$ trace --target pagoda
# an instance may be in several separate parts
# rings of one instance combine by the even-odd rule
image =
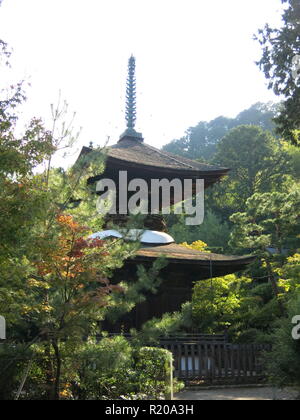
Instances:
[[[162,215],[160,206],[155,214],[150,214],[144,218],[144,225],[140,227],[142,234],[139,238],[140,242],[140,248],[134,258],[126,260],[123,268],[117,271],[112,281],[118,281],[124,279],[136,279],[137,265],[142,264],[149,268],[158,257],[164,256],[169,264],[161,271],[160,276],[163,280],[156,294],[148,294],[146,301],[137,305],[133,311],[116,324],[108,326],[110,332],[128,331],[133,327],[138,329],[148,320],[154,317],[160,318],[164,313],[178,311],[184,302],[191,300],[194,282],[234,273],[245,269],[254,259],[250,256],[228,256],[194,250],[175,243],[172,237],[167,234],[167,228]],[[228,173],[229,169],[217,166],[210,165],[171,154],[153,147],[145,143],[142,134],[135,131],[136,111],[136,96],[135,59],[132,55],[129,60],[126,96],[126,116],[127,128],[115,145],[108,147],[105,172],[88,180],[89,183],[95,183],[102,179],[113,179],[118,188],[120,172],[126,171],[128,182],[134,179],[143,179],[149,186],[152,179],[166,179],[170,181],[176,179],[183,182],[187,179],[194,181],[203,180],[205,189],[217,182]],[[128,222],[129,214],[117,208],[116,214],[107,216],[107,230],[95,233],[94,237],[122,237],[122,229]],[[183,200],[171,194],[171,206]],[[84,155],[92,151],[92,147],[83,147],[80,156]],[[120,231],[116,230],[109,230],[110,222],[120,227]]]

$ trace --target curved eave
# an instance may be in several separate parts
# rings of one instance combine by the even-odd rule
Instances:
[[[152,264],[158,257],[165,257],[169,263],[164,270],[167,272],[177,274],[181,273],[185,278],[187,283],[192,283],[197,280],[203,280],[222,276],[235,273],[246,269],[248,265],[254,262],[257,257],[251,256],[229,256],[218,254],[208,253],[192,250],[177,244],[152,247],[144,247],[140,249],[134,257],[127,261],[128,264]]]
[[[203,170],[204,169],[190,169],[176,168],[166,167],[158,165],[153,165],[145,164],[142,162],[134,162],[116,158],[108,155],[107,160],[107,167],[112,166],[124,167],[124,169],[134,169],[138,171],[147,171],[155,173],[157,176],[158,171],[172,177],[177,176],[182,177],[201,178],[201,176],[206,178],[210,177],[215,178],[220,178],[227,175],[230,169],[226,168]]]
[[[132,261],[139,262],[146,261],[150,262],[160,257],[164,257],[167,258],[168,262],[172,264],[178,264],[187,265],[185,264],[199,265],[209,267],[211,264],[216,267],[231,266],[246,266],[250,264],[255,261],[256,257],[251,256],[239,257],[230,257],[217,255],[220,258],[216,259],[212,258],[210,259],[200,256],[196,258],[180,256],[176,256],[176,254],[156,253],[152,253],[148,252],[138,251],[135,257],[132,258]]]
[[[175,177],[181,178],[206,179],[209,185],[216,182],[223,177],[227,175],[230,169],[221,167],[214,167],[209,165],[203,164],[203,168],[180,167],[175,167],[165,166],[161,164],[155,164],[155,161],[151,164],[147,163],[143,163],[142,159],[135,161],[124,158],[112,156],[110,154],[110,148],[107,148],[106,168],[104,172],[108,172],[111,170],[131,170],[137,173],[148,173],[150,178],[153,174],[157,179],[158,173],[166,177],[174,179]],[[84,146],[81,151],[78,160],[93,150],[91,148]],[[90,178],[89,182],[92,183],[102,178],[104,174]],[[186,160],[184,158],[183,164]],[[182,159],[179,156],[178,159]],[[199,164],[197,161],[195,164]]]

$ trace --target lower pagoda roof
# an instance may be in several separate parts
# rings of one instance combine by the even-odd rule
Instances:
[[[151,263],[156,259],[160,257],[164,257],[168,259],[168,264],[165,270],[185,273],[189,276],[192,276],[191,280],[194,281],[207,279],[235,273],[246,269],[248,265],[254,262],[256,258],[255,256],[233,256],[197,251],[175,243],[172,244],[153,246],[142,244],[142,247],[138,250],[136,255],[128,262],[137,263]]]
[[[137,255],[140,258],[157,258],[160,256],[168,257],[167,258],[174,262],[182,263],[182,261],[189,261],[189,263],[201,264],[203,262],[208,262],[212,261],[220,264],[227,263],[231,264],[235,262],[248,264],[254,261],[255,257],[251,256],[230,256],[208,252],[204,252],[192,249],[185,246],[174,243],[165,245],[151,246],[143,244],[141,248],[138,250]]]
[[[256,256],[239,256],[225,255],[200,251],[182,245],[176,244],[173,238],[169,235],[163,232],[133,229],[125,230],[107,230],[94,233],[90,238],[98,238],[102,239],[115,238],[122,238],[126,241],[140,241],[140,247],[134,256],[125,261],[125,265],[140,264],[152,264],[157,258],[164,257],[167,261],[167,265],[162,271],[173,271],[177,274],[187,275],[191,276],[190,281],[202,280],[234,273],[246,269],[248,265],[255,261]]]

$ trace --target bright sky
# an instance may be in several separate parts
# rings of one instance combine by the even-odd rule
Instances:
[[[137,98],[137,130],[142,132],[147,143],[159,147],[175,138],[181,137],[186,129],[202,120],[209,120],[221,115],[232,117],[258,101],[277,100],[271,92],[267,90],[265,77],[254,62],[260,58],[261,51],[257,42],[253,41],[253,34],[267,22],[276,26],[280,25],[281,0],[56,0],[3,0],[0,10],[0,37],[13,48],[13,73],[16,78],[26,78],[32,85],[27,91],[28,99],[23,117],[42,116],[46,121],[50,114],[50,104],[57,101],[59,90],[77,115],[76,124],[83,127],[80,144],[88,145],[90,141],[103,145],[109,135],[113,144],[125,129],[125,87],[128,57],[133,53],[136,58]]]

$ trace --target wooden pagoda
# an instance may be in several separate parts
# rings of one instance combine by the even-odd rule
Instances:
[[[131,327],[139,328],[146,321],[154,317],[161,317],[164,313],[179,310],[184,302],[191,300],[193,285],[195,281],[208,279],[237,272],[243,270],[253,261],[253,257],[227,256],[218,254],[201,252],[184,247],[173,242],[167,243],[142,243],[140,248],[135,257],[125,262],[124,267],[117,272],[114,280],[135,279],[138,263],[149,268],[157,257],[164,256],[169,264],[161,272],[162,283],[156,294],[149,294],[145,302],[140,304],[117,324],[107,326],[110,332],[129,331]],[[203,179],[205,188],[210,187],[228,173],[229,169],[198,162],[168,153],[155,148],[145,143],[141,134],[135,131],[136,104],[135,99],[135,58],[130,56],[127,86],[127,104],[126,111],[127,129],[121,136],[118,143],[108,148],[105,172],[89,180],[89,183],[94,183],[103,178],[113,179],[118,186],[119,171],[127,171],[128,181],[138,178],[143,178],[148,184],[153,179],[190,179],[194,180]],[[148,229],[156,231],[166,231],[166,226],[161,215],[149,215],[141,229]],[[126,224],[127,216],[117,214],[112,218],[115,224]],[[81,150],[81,155],[89,153],[93,148],[85,147]]]

